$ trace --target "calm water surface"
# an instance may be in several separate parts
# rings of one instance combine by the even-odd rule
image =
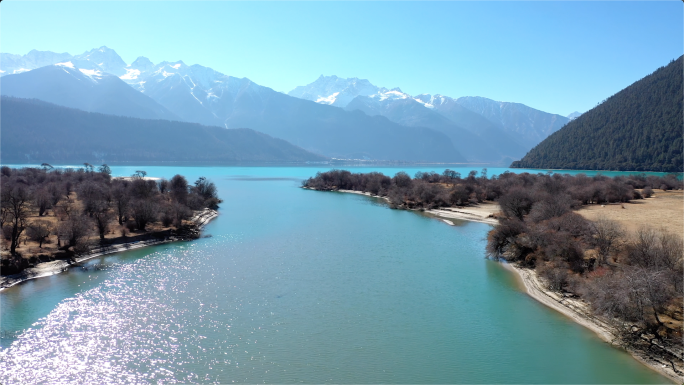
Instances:
[[[298,188],[301,180],[327,168],[303,167],[113,167],[114,175],[129,175],[142,168],[151,176],[169,177],[179,172],[192,181],[202,175],[215,181],[223,201],[219,216],[204,231],[213,237],[186,243],[170,244],[99,258],[59,275],[27,282],[0,293],[1,319],[0,383],[4,384],[51,383],[325,383],[663,383],[668,381],[557,313],[535,302],[520,290],[512,274],[483,256],[488,225],[463,222],[454,227],[411,212],[391,210],[376,200],[351,194],[309,191]],[[391,175],[403,169],[365,168],[358,172],[378,170]],[[412,175],[418,168],[403,168]],[[490,175],[504,170],[490,169]]]

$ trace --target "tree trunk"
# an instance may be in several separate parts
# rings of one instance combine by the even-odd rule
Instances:
[[[659,318],[656,310],[655,307],[652,307],[654,316],[656,320],[659,325],[663,326],[663,324]]]
[[[12,230],[11,243],[10,251],[13,255],[16,251],[16,249],[18,245],[18,241],[20,233],[18,227],[18,223],[15,222],[15,223]]]

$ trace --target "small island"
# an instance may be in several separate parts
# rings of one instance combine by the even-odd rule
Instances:
[[[191,185],[183,175],[176,175],[169,180],[149,177],[142,169],[129,177],[112,177],[110,168],[105,164],[98,167],[85,163],[83,168],[57,168],[45,163],[39,168],[26,168],[16,169],[4,166],[0,170],[1,186],[0,205],[2,237],[1,244],[0,287],[4,288],[29,279],[61,272],[69,266],[97,256],[167,242],[196,239],[204,225],[216,216],[220,201],[215,184],[202,176]]]
[[[335,170],[319,174],[302,182],[302,187],[313,190],[351,192],[384,198],[392,209],[418,210],[435,216],[450,224],[453,219],[472,220],[491,224],[485,253],[490,258],[501,261],[519,276],[527,292],[535,299],[557,310],[590,329],[610,344],[623,348],[639,360],[677,382],[684,372],[682,336],[683,307],[684,247],[681,218],[670,229],[645,222],[625,230],[620,217],[639,222],[640,216],[616,215],[616,211],[627,212],[630,207],[647,205],[663,196],[671,198],[672,205],[662,207],[661,214],[681,210],[683,182],[675,173],[661,177],[643,174],[612,177],[542,173],[537,174],[508,172],[487,178],[487,169],[471,172],[465,177],[447,168],[442,174],[418,172],[413,178],[402,171],[391,177],[375,172],[364,174]]]

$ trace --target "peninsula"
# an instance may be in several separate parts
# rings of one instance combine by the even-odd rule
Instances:
[[[220,201],[214,183],[202,177],[192,185],[180,174],[169,180],[148,177],[142,169],[130,177],[120,178],[112,177],[110,168],[105,164],[97,168],[86,163],[83,168],[55,168],[46,163],[39,168],[14,169],[4,166],[0,171],[2,190],[0,202],[2,237],[0,288],[5,288],[26,280],[58,273],[73,265],[98,256],[162,243],[199,238],[203,226],[219,214],[216,210]]]

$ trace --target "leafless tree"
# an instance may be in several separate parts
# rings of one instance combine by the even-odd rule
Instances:
[[[592,243],[597,251],[597,262],[599,266],[606,264],[609,256],[617,252],[623,244],[625,235],[623,230],[620,225],[616,222],[600,216],[597,220],[592,223],[592,229],[593,234]]]
[[[505,195],[500,198],[499,203],[505,215],[512,218],[523,219],[524,215],[528,214],[531,209],[534,202],[529,192],[522,188],[514,187]]]
[[[91,228],[90,219],[84,215],[74,215],[72,214],[70,218],[58,225],[58,237],[67,241],[67,247],[73,247],[74,251],[79,252],[83,252],[87,247],[87,240],[91,232]]]
[[[3,186],[0,195],[0,204],[4,207],[8,207],[8,217],[12,230],[10,252],[15,255],[20,236],[25,229],[30,208],[31,196],[27,188],[21,184],[10,185]]]
[[[119,225],[123,225],[124,218],[129,208],[131,198],[129,193],[127,190],[125,185],[121,184],[112,189],[112,195],[114,206],[117,216]]]
[[[179,175],[175,175],[170,181],[170,190],[172,195],[175,200],[183,204],[187,203],[188,189],[188,183],[185,177]]]
[[[560,291],[567,285],[569,273],[568,274],[569,267],[567,263],[558,261],[556,262],[540,263],[537,267],[538,274],[546,280],[548,286],[551,290]]]
[[[149,200],[139,200],[134,202],[131,206],[131,214],[135,221],[137,227],[140,231],[144,231],[147,224],[156,220],[158,211],[157,204]]]
[[[27,230],[27,235],[31,240],[39,243],[39,247],[42,248],[42,245],[45,241],[53,232],[53,227],[50,221],[42,220],[36,220],[28,225]]]
[[[91,215],[94,221],[98,231],[100,239],[100,241],[104,241],[106,232],[110,223],[114,220],[114,215],[111,211],[109,206],[106,201],[102,200],[97,200],[92,205],[92,211]]]

